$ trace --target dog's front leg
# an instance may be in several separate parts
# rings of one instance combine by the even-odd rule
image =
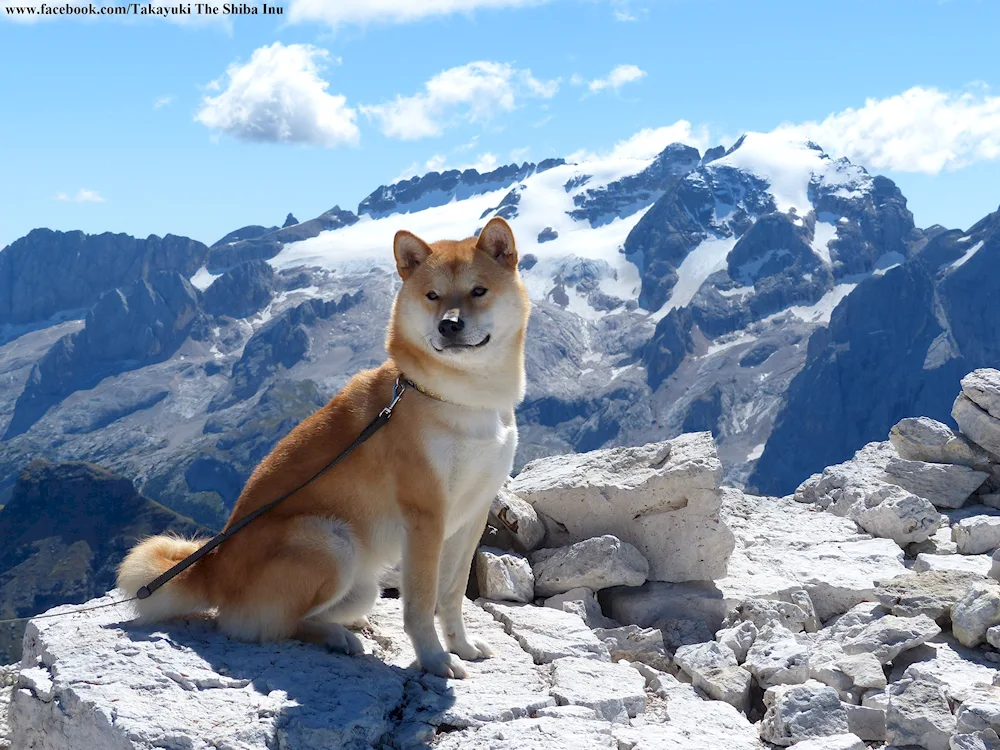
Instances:
[[[488,505],[483,513],[458,530],[446,541],[442,558],[437,610],[445,635],[446,646],[452,652],[467,660],[475,660],[492,656],[492,650],[487,642],[467,637],[462,611],[472,559],[485,528],[488,512]]]
[[[427,511],[413,511],[408,518],[403,561],[403,607],[404,629],[410,638],[421,667],[429,672],[445,678],[465,678],[467,674],[460,660],[445,651],[440,642],[435,627],[434,618],[436,606],[440,560],[443,543],[444,524],[440,514]]]

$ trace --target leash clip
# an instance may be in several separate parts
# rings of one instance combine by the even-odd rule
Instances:
[[[380,416],[385,418],[386,420],[390,418],[393,410],[405,391],[405,385],[400,375],[395,382],[393,392],[393,397],[390,403],[381,411]]]

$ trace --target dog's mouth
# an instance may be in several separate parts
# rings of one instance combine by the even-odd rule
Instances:
[[[470,344],[454,341],[444,341],[432,343],[432,345],[437,351],[441,352],[450,350],[457,351],[478,349],[487,345],[490,340],[490,334],[487,334],[483,340],[475,344]]]

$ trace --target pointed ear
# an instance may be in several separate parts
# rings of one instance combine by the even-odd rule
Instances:
[[[429,256],[432,251],[428,244],[407,230],[400,230],[395,234],[393,249],[398,273],[403,280],[407,279],[410,274]]]
[[[486,225],[479,234],[476,247],[489,255],[502,265],[512,270],[517,267],[518,257],[513,232],[508,223],[502,217],[494,217]]]

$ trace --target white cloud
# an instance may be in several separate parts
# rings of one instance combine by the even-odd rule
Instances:
[[[310,45],[293,44],[288,46],[277,43],[256,49],[247,63],[230,65],[223,79],[207,85],[206,90],[221,90],[220,94],[204,98],[195,119],[210,128],[243,140],[262,142],[290,142],[320,145],[328,147],[358,143],[359,137],[355,110],[347,106],[345,96],[328,94],[329,83],[320,77],[324,62],[331,60],[328,52]]]
[[[943,170],[955,170],[975,162],[1000,158],[1000,97],[990,96],[985,88],[959,93],[942,91],[932,88],[914,87],[902,93],[883,99],[867,99],[863,107],[831,114],[821,122],[782,125],[775,131],[812,140],[833,155],[842,156],[869,168],[935,174]]]
[[[154,102],[153,106],[154,110],[158,110],[164,107],[168,106],[173,102],[174,98],[173,96],[163,96],[157,98]]]
[[[475,169],[481,173],[492,171],[497,166],[498,160],[494,153],[484,152],[478,156],[474,162],[455,165],[449,165],[447,156],[440,154],[435,154],[425,161],[423,165],[414,162],[392,181],[397,182],[410,179],[412,177],[434,171],[442,172],[454,169],[461,171],[468,169]]]
[[[691,123],[685,120],[680,120],[670,125],[657,128],[647,128],[639,131],[627,139],[617,142],[609,151],[595,152],[581,150],[569,155],[566,159],[571,162],[590,161],[600,159],[651,159],[661,152],[667,145],[680,142],[694,147],[702,151],[708,147],[710,142],[708,129],[704,126],[692,127]]]
[[[335,0],[293,0],[289,9],[289,19],[291,23],[310,22],[322,22],[334,27],[347,24],[364,25],[370,23],[407,23],[431,17],[437,17],[460,13],[469,14],[477,10],[508,9],[542,4],[550,0]]]
[[[606,77],[595,79],[589,82],[588,89],[591,93],[598,93],[607,89],[611,89],[617,92],[622,86],[639,80],[648,74],[636,65],[617,65]]]
[[[424,90],[411,96],[397,96],[392,102],[376,105],[363,105],[358,109],[369,118],[377,120],[385,136],[405,140],[412,140],[441,135],[448,126],[458,122],[485,123],[501,112],[514,110],[520,97],[550,98],[558,92],[559,80],[543,81],[535,78],[528,69],[517,69],[506,63],[478,61],[441,71],[424,84]]]
[[[56,194],[55,199],[59,201],[81,203],[103,203],[107,200],[96,191],[88,189],[80,188],[74,195],[70,195],[64,192],[60,192]]]

